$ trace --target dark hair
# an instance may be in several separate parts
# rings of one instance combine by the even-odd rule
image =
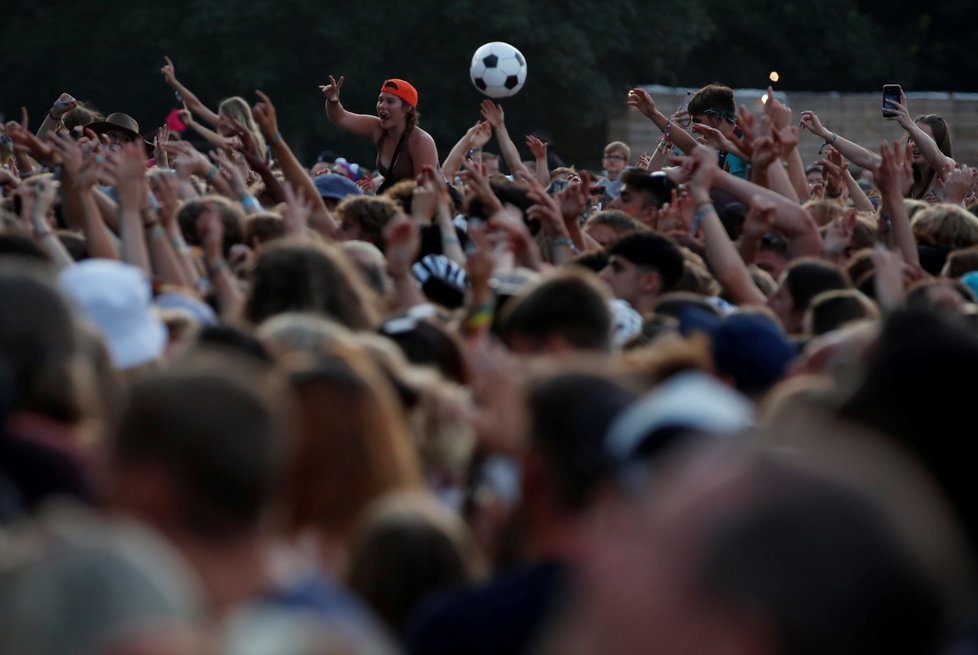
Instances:
[[[772,621],[779,643],[778,651],[797,655],[890,653],[903,655],[938,652],[947,626],[947,616],[937,586],[882,508],[861,493],[836,482],[769,459],[756,462],[742,484],[754,490],[742,506],[729,508],[703,527],[697,541],[703,552],[698,581],[706,599],[748,607]]]
[[[468,378],[462,348],[457,336],[434,321],[426,320],[413,321],[413,325],[408,329],[391,329],[399,321],[411,321],[410,317],[401,317],[383,323],[380,328],[380,333],[398,345],[409,362],[421,366],[429,366],[439,371],[443,377],[459,384],[467,384]]]
[[[642,169],[633,167],[625,170],[622,174],[622,182],[632,191],[641,193],[643,197],[643,208],[653,206],[660,209],[663,204],[670,200],[671,192],[678,187],[668,176],[661,172],[650,173]]]
[[[211,205],[217,209],[223,226],[224,234],[222,249],[224,256],[228,257],[232,246],[243,241],[243,230],[242,226],[245,216],[242,210],[222,196],[210,195],[185,201],[178,209],[177,218],[182,232],[188,244],[198,246],[202,245],[197,230],[197,221],[200,215]]]
[[[824,334],[842,327],[847,323],[863,319],[874,319],[879,317],[879,311],[876,307],[874,302],[855,289],[841,289],[824,292],[813,298],[806,312],[805,322],[806,332],[813,336]]]
[[[569,267],[558,271],[533,289],[528,294],[504,305],[501,329],[503,340],[509,342],[515,337],[527,338],[535,349],[543,347],[548,338],[557,335],[561,336],[576,349],[606,352],[611,350],[612,323],[607,292],[595,275],[577,267]]]
[[[563,370],[533,381],[527,391],[527,401],[531,417],[529,434],[532,448],[539,453],[551,475],[553,486],[551,491],[561,507],[568,511],[577,512],[587,505],[600,481],[606,478],[612,469],[612,460],[605,447],[605,435],[616,417],[638,397],[636,392],[603,375],[587,372],[570,372]]]
[[[801,312],[805,311],[814,297],[823,292],[838,289],[844,289],[850,286],[843,272],[834,265],[828,262],[813,258],[800,258],[789,264],[784,281],[791,296],[794,311]]]
[[[128,402],[111,442],[112,455],[118,465],[124,467],[140,464],[160,465],[176,489],[176,510],[183,527],[202,539],[223,539],[247,536],[257,530],[263,513],[284,470],[286,449],[280,418],[271,399],[255,388],[260,376],[240,375],[249,368],[233,371],[198,370],[172,371],[136,382],[130,389]],[[222,356],[222,366],[234,360]]]
[[[247,246],[251,247],[256,239],[260,245],[276,239],[285,236],[285,224],[281,217],[275,214],[266,213],[249,216],[245,219],[242,240]]]
[[[343,253],[335,247],[281,239],[268,245],[259,255],[252,274],[252,285],[245,306],[245,317],[255,325],[277,314],[293,311],[323,314],[354,330],[373,328],[377,321],[376,299]]]
[[[399,205],[392,199],[386,195],[380,196],[349,196],[340,202],[336,210],[337,217],[342,225],[352,221],[358,225],[364,236],[364,240],[376,245],[380,250],[384,251],[383,229],[400,211]]]
[[[934,140],[943,155],[953,158],[953,153],[950,129],[946,122],[941,116],[934,114],[918,115],[914,120],[915,123],[929,126],[933,133]],[[911,189],[911,198],[922,198],[932,184],[937,172],[928,166],[926,174],[919,165],[912,165],[913,183]]]
[[[76,378],[71,372],[79,349],[79,339],[74,318],[67,302],[52,285],[42,280],[45,270],[31,260],[5,257],[0,259],[0,357],[4,360],[11,383],[11,411],[31,411],[56,421],[73,423],[81,419],[85,413]]]
[[[736,107],[733,90],[729,87],[716,83],[712,83],[702,88],[693,95],[688,104],[688,111],[691,116],[699,114],[712,115],[726,120],[730,123],[734,123],[736,119]]]
[[[656,270],[662,278],[663,286],[663,291],[667,291],[677,283],[682,276],[685,262],[682,252],[679,247],[671,238],[652,232],[643,231],[626,235],[609,246],[607,250],[609,256],[618,256],[637,266],[647,267]]]
[[[393,634],[404,638],[409,620],[426,599],[436,592],[474,581],[482,566],[474,540],[460,517],[437,499],[418,493],[394,493],[375,502],[369,507],[355,532],[350,550],[349,583],[351,589],[364,599]]]

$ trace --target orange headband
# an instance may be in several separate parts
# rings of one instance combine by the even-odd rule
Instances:
[[[385,81],[380,89],[381,93],[389,93],[398,97],[409,104],[413,108],[417,109],[418,99],[418,93],[414,86],[404,80],[393,78]]]

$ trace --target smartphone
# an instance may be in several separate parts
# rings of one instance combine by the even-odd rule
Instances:
[[[896,117],[896,113],[893,106],[890,101],[900,102],[901,86],[898,84],[888,84],[883,86],[883,95],[882,114],[884,119],[892,119]]]

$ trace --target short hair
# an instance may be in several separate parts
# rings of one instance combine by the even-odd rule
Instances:
[[[713,83],[703,87],[693,95],[688,104],[688,111],[690,115],[704,114],[709,115],[715,115],[726,120],[730,123],[734,123],[736,119],[736,107],[733,90],[729,87],[717,83]]]
[[[587,506],[600,482],[613,471],[613,462],[605,446],[605,435],[618,415],[639,396],[635,391],[599,372],[558,370],[531,381],[526,395],[530,416],[529,442],[532,448],[539,453],[551,477],[552,486],[550,493],[563,510],[576,513]]]
[[[838,289],[844,289],[850,286],[845,274],[836,266],[828,262],[814,258],[806,257],[793,261],[786,269],[786,275],[783,282],[787,287],[792,300],[794,311],[804,312],[814,297],[823,292]]]
[[[853,321],[879,318],[880,314],[877,304],[855,289],[838,289],[819,294],[812,299],[806,312],[804,320],[805,332],[812,336],[817,336],[840,328]]]
[[[238,538],[254,534],[282,476],[288,450],[283,418],[279,413],[281,398],[271,393],[267,367],[248,367],[222,352],[220,360],[207,366],[189,365],[137,381],[130,387],[128,401],[110,442],[111,454],[117,466],[126,467],[141,464],[161,466],[176,491],[175,511],[182,526],[200,539]]]
[[[262,244],[285,236],[285,224],[281,217],[276,214],[270,213],[263,213],[249,216],[245,219],[243,233],[243,242],[250,247],[255,240]]]
[[[4,400],[10,405],[0,409],[16,411],[29,411],[57,421],[73,423],[81,419],[86,411],[80,392],[76,367],[80,344],[76,321],[67,301],[45,276],[52,272],[39,263],[21,257],[1,257],[0,262],[0,358],[5,386],[11,395]]]
[[[978,245],[978,218],[966,210],[958,206],[947,203],[939,203],[920,210],[914,217],[912,221],[912,228],[914,236],[919,244],[950,249],[960,249]]]
[[[411,214],[413,194],[418,185],[414,179],[405,179],[399,181],[388,188],[383,192],[382,196],[392,199],[401,207],[403,212],[407,214]]]
[[[660,234],[648,231],[628,234],[612,244],[608,248],[608,254],[620,257],[637,266],[652,268],[656,270],[663,279],[663,290],[670,290],[682,277],[685,264],[685,259],[678,245],[670,238]]]
[[[209,195],[188,200],[181,204],[177,212],[177,219],[181,230],[188,244],[198,246],[202,244],[200,237],[197,231],[197,221],[201,214],[210,206],[214,206],[218,211],[224,230],[224,237],[222,249],[225,258],[229,255],[232,246],[243,241],[243,226],[245,215],[242,209],[222,196],[214,195]]]
[[[526,338],[536,347],[542,346],[550,336],[560,335],[576,349],[604,352],[610,351],[612,344],[612,320],[608,303],[610,299],[608,291],[593,273],[578,267],[568,267],[559,270],[546,278],[521,298],[512,301],[505,306],[501,329],[503,340],[508,342],[514,337]]]
[[[336,211],[339,222],[345,224],[351,221],[359,225],[365,240],[375,244],[383,251],[383,238],[382,233],[385,226],[400,212],[400,208],[396,202],[389,197],[381,196],[349,196],[339,203]]]
[[[615,153],[623,154],[626,162],[630,161],[631,157],[631,150],[629,146],[623,142],[619,141],[613,141],[605,146],[603,153],[606,156]]]
[[[659,172],[650,173],[642,169],[633,167],[625,170],[622,174],[622,181],[632,191],[637,191],[643,195],[643,208],[652,206],[659,208],[670,200],[672,191],[677,189],[677,185],[665,173]]]
[[[595,213],[588,218],[584,226],[585,232],[590,226],[597,225],[604,225],[615,231],[619,235],[623,236],[630,233],[647,229],[645,226],[632,218],[626,213],[620,210],[610,209]]]
[[[270,317],[283,312],[308,312],[321,314],[334,319],[352,329],[371,329],[377,322],[377,300],[343,252],[335,246],[282,239],[268,245],[259,255],[251,275],[252,284],[244,309],[246,319],[257,325]]]
[[[399,492],[391,494],[373,503],[364,514],[352,539],[348,579],[350,588],[366,601],[393,634],[403,637],[410,618],[425,599],[433,593],[475,581],[482,572],[484,565],[472,534],[459,515],[438,499],[428,494]]]

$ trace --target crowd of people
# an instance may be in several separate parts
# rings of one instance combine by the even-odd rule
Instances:
[[[908,133],[904,142],[858,145],[769,93],[761,116],[739,106],[729,86],[707,84],[670,116],[640,87],[622,99],[662,131],[658,144],[608,143],[598,172],[563,165],[539,137],[512,138],[502,106],[485,99],[479,120],[448,149],[419,126],[423,93],[403,78],[381,81],[375,111],[359,114],[341,103],[342,75],[321,85],[325,122],[376,145],[376,161],[365,165],[328,155],[309,165],[296,158],[269,96],[224,98],[214,111],[181,81],[168,57],[160,74],[182,105],[148,134],[125,112],[102,113],[64,91],[32,129],[26,110],[0,137],[0,654],[577,653],[921,655],[978,649],[978,497],[966,451],[971,395],[966,382],[978,367],[978,171],[953,158],[950,126],[935,114],[912,118],[905,95],[881,108]],[[805,161],[798,146],[800,129],[825,140],[818,161]]]

